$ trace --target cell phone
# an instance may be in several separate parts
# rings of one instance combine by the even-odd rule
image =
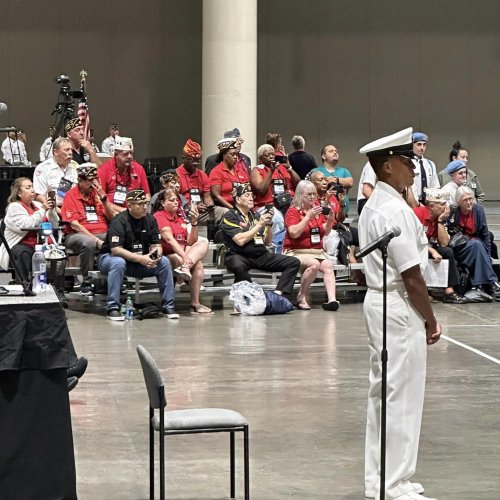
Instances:
[[[50,190],[49,192],[48,190],[47,197],[48,199],[54,201],[56,200],[56,194],[55,190]]]
[[[331,207],[330,207],[326,205],[322,206],[322,214],[326,216],[328,216],[329,215],[331,211]]]
[[[150,258],[153,260],[157,260],[159,256],[158,249],[156,249],[150,254]]]
[[[272,204],[266,204],[265,207],[265,213],[271,213],[274,209],[274,205]]]
[[[328,184],[327,189],[329,191],[333,191],[336,196],[337,194],[337,196],[344,191],[344,189],[343,185],[339,183],[332,182]]]
[[[285,155],[275,155],[275,161],[282,164],[286,164],[288,160],[288,157]]]

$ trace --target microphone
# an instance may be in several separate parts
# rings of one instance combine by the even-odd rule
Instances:
[[[7,111],[8,108],[6,103],[2,102],[0,102],[0,114],[2,114]]]
[[[402,230],[397,226],[393,226],[391,229],[372,242],[367,245],[362,249],[355,253],[355,258],[358,259],[363,257],[369,254],[373,251],[379,248],[384,244],[388,244],[391,239],[400,235]]]

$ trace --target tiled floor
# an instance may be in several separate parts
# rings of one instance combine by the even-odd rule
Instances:
[[[316,294],[311,312],[295,311],[284,316],[232,317],[228,301],[214,303],[218,308],[211,317],[189,315],[186,294],[178,294],[180,320],[155,319],[117,324],[106,319],[100,303],[72,300],[66,315],[78,353],[89,358],[89,368],[76,389],[70,394],[80,500],[140,500],[148,498],[148,466],[147,397],[135,346],[142,344],[154,355],[168,382],[168,404],[171,409],[211,406],[232,408],[244,414],[250,422],[251,498],[257,500],[308,499],[363,500],[363,456],[368,357],[361,303],[343,303],[338,313],[321,310],[322,294]],[[428,349],[428,379],[418,467],[415,479],[424,483],[428,494],[441,500],[499,500],[500,496],[500,304],[436,305],[435,311],[447,334],[438,344]],[[222,435],[177,436],[167,440],[167,494],[170,499],[228,498],[229,494],[228,439]],[[241,459],[238,463],[237,496],[242,499]],[[490,212],[493,231],[500,217]]]

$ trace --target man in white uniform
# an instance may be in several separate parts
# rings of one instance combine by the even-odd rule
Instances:
[[[411,191],[409,190],[407,202],[413,207],[425,204],[425,188],[440,188],[439,180],[434,162],[424,157],[428,140],[428,136],[424,133],[418,132],[414,132],[412,137],[413,143],[413,150],[414,156],[412,160],[414,167],[415,179]]]
[[[387,276],[387,349],[388,353],[387,382],[386,498],[390,500],[432,500],[422,495],[423,485],[409,481],[415,473],[425,388],[426,364],[426,345],[439,341],[440,327],[432,311],[423,275],[427,261],[427,240],[421,224],[402,196],[403,189],[412,186],[414,178],[411,127],[400,132],[373,142],[362,148],[359,152],[367,154],[378,181],[361,214],[358,227],[361,249],[395,226],[401,228],[401,235],[392,239],[388,247]],[[365,497],[378,499],[380,482],[380,436],[382,323],[383,278],[381,253],[377,250],[363,258],[366,281],[369,288],[364,303],[364,313],[369,338],[370,364],[365,459]]]
[[[50,191],[55,191],[56,200],[56,204],[59,214],[65,195],[78,181],[77,171],[76,170],[77,164],[72,161],[72,149],[71,142],[65,138],[57,138],[53,144],[53,157],[41,163],[36,167],[33,178],[33,185],[36,195],[36,199],[43,203],[46,199]]]
[[[1,149],[5,163],[13,165],[14,164],[29,164],[29,163],[24,142],[21,140],[20,135],[15,132],[8,133],[6,138],[1,145]]]
[[[373,169],[369,162],[367,162],[364,167],[361,174],[358,186],[357,203],[358,215],[360,215],[362,210],[368,199],[371,195],[376,184],[377,178]]]
[[[110,136],[103,140],[101,147],[102,152],[112,157],[114,156],[115,146],[115,137],[119,135],[119,127],[117,123],[111,124],[109,130]]]

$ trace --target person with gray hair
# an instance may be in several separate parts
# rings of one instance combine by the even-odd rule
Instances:
[[[40,164],[36,168],[33,177],[33,185],[36,195],[36,200],[43,204],[49,195],[55,199],[57,207],[61,207],[66,193],[78,182],[78,178],[76,169],[77,165],[72,159],[72,148],[70,140],[66,138],[57,138],[53,144],[53,156]]]
[[[294,151],[289,156],[289,163],[297,173],[301,179],[305,179],[307,175],[312,169],[316,168],[317,164],[315,158],[304,150],[305,146],[305,140],[303,136],[299,135],[294,135],[292,139],[292,144]]]
[[[300,182],[300,178],[289,164],[276,161],[274,147],[268,144],[263,144],[258,149],[257,153],[259,164],[252,169],[250,176],[250,183],[254,196],[254,207],[261,214],[269,210],[270,207],[274,207],[273,224],[273,242],[276,246],[278,254],[281,248],[285,233],[284,216],[291,202],[294,192],[295,186]]]
[[[496,300],[500,301],[500,285],[492,266],[491,257],[491,241],[484,208],[476,202],[473,191],[468,186],[461,186],[456,190],[455,201],[457,206],[451,208],[450,216],[447,222],[448,231],[450,238],[449,246],[453,249],[456,260],[468,269],[472,288],[481,289]]]

